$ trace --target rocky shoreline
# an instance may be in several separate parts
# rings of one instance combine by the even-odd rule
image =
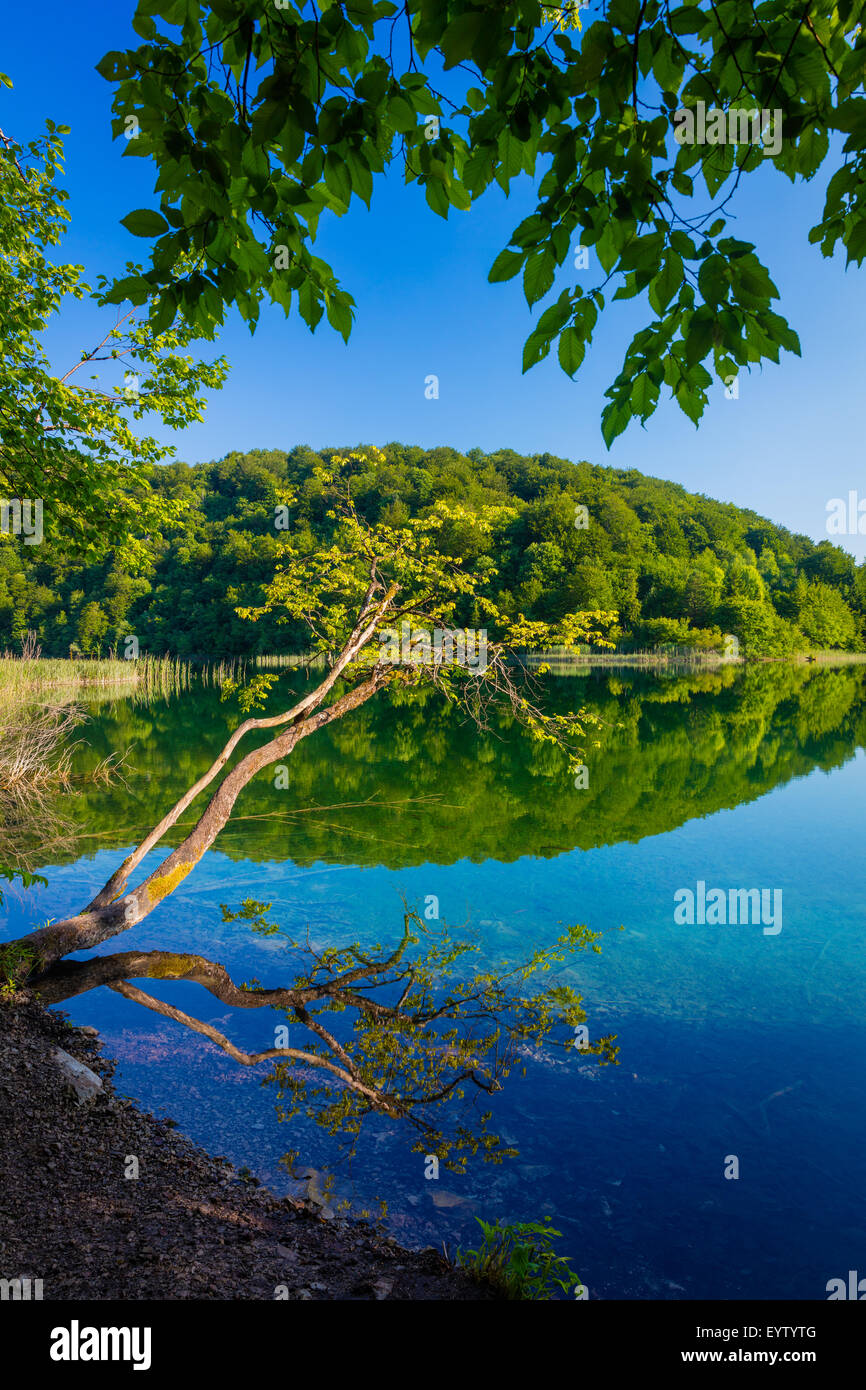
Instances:
[[[436,1250],[410,1251],[364,1222],[324,1220],[312,1204],[278,1196],[239,1177],[232,1166],[207,1154],[166,1121],[142,1111],[112,1088],[115,1063],[104,1057],[96,1030],[72,1027],[62,1013],[47,1010],[33,995],[23,992],[0,1004],[0,1280],[39,1279],[44,1300],[490,1300],[496,1295],[451,1266]]]

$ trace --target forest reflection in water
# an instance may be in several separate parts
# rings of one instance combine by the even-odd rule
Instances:
[[[537,744],[504,714],[482,733],[431,691],[397,691],[303,741],[283,769],[269,769],[246,788],[217,848],[234,859],[386,865],[393,869],[425,862],[448,864],[458,859],[511,861],[523,855],[551,856],[576,848],[587,850],[667,832],[689,820],[754,800],[794,777],[842,765],[866,740],[866,666],[765,665],[677,675],[591,671],[581,678],[549,678],[545,698],[556,712],[588,706],[604,721],[586,749],[587,785],[575,788],[559,749]],[[120,700],[95,705],[74,762],[82,790],[39,802],[31,818],[23,802],[0,830],[0,859],[35,867],[41,862],[65,863],[96,850],[135,844],[207,768],[239,719],[213,689],[201,688],[149,705]],[[109,785],[89,785],[87,775],[110,758],[123,759],[122,774]],[[178,845],[191,824],[192,810],[162,840],[167,847]],[[300,678],[293,673],[279,683],[298,688]]]

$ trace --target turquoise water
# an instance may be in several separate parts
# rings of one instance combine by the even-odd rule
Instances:
[[[656,727],[652,681],[601,683],[596,699],[639,706],[634,736],[597,755],[641,790],[623,815],[624,839],[587,849],[547,845],[509,812],[519,789],[526,818],[572,825],[579,792],[562,775],[528,779],[506,746],[486,768],[485,805],[473,793],[464,859],[458,811],[450,863],[419,860],[424,844],[401,852],[385,818],[337,821],[332,835],[293,858],[290,827],[269,828],[266,854],[252,831],[211,851],[190,877],[141,925],[98,952],[190,950],[221,963],[235,981],[287,984],[287,959],[278,939],[253,937],[243,922],[223,923],[219,905],[251,897],[270,902],[273,920],[321,945],[397,943],[405,900],[421,906],[435,894],[442,918],[473,933],[485,962],[502,966],[552,942],[564,923],[584,922],[603,935],[601,954],[580,954],[562,975],[582,995],[591,1038],[616,1033],[620,1066],[601,1067],[575,1050],[525,1049],[526,1076],[516,1071],[490,1103],[496,1129],[520,1154],[493,1167],[471,1159],[466,1172],[429,1181],[402,1122],[371,1115],[350,1160],[340,1159],[345,1145],[306,1119],[279,1123],[268,1062],[242,1068],[208,1040],[102,986],[65,1004],[74,1021],[96,1025],[119,1065],[119,1087],[279,1190],[290,1185],[279,1158],[291,1148],[304,1164],[336,1174],[337,1193],[370,1210],[385,1200],[389,1227],[407,1243],[474,1243],[474,1215],[516,1221],[550,1214],[591,1298],[825,1298],[827,1280],[866,1267],[866,1115],[863,1102],[866,962],[863,815],[866,788],[861,677],[841,674],[850,686],[805,686],[764,702],[761,729],[746,736],[743,713],[755,705],[755,691],[740,683],[662,703],[668,734]],[[96,850],[47,867],[48,888],[8,897],[3,937],[83,906],[133,843],[113,844],[123,825],[98,820],[93,792],[84,810],[98,829]],[[766,935],[761,925],[677,925],[673,894],[700,881],[710,886],[782,889],[782,930]],[[139,979],[150,994],[213,1025],[239,1048],[254,1052],[274,1045],[275,1013],[229,1008],[195,983]],[[582,837],[612,839],[610,796],[580,823]],[[377,767],[358,753],[356,801],[377,781]],[[679,734],[702,707],[706,716],[690,736],[694,778]],[[116,740],[118,711],[95,713],[96,727]],[[412,761],[401,764],[407,786],[413,784]],[[158,800],[160,779],[151,771],[148,784]],[[260,814],[251,798],[238,813]],[[160,711],[170,739],[173,715]],[[279,796],[268,782],[257,796]],[[352,861],[352,836],[364,849]],[[641,758],[654,770],[644,783]]]

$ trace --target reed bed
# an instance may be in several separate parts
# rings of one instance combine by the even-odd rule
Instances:
[[[75,742],[70,742],[69,734],[85,720],[85,712],[76,704],[46,705],[33,705],[23,700],[6,706],[0,714],[0,807],[21,795],[43,787],[69,786],[72,780],[71,765]]]
[[[584,647],[575,649],[561,648],[525,653],[522,659],[530,669],[545,663],[553,674],[565,675],[595,667],[649,669],[655,668],[710,669],[737,662],[739,658],[725,656],[716,650],[676,647],[633,650],[601,650],[597,648]]]
[[[0,657],[0,699],[25,695],[32,696],[54,691],[68,692],[86,688],[128,687],[155,694],[172,694],[188,688],[192,682],[194,670],[191,664],[173,657],[144,656],[134,661],[109,657],[89,659],[19,658],[7,653]]]
[[[171,656],[142,656],[133,661],[112,657],[86,659],[44,658],[37,656],[17,656],[7,651],[0,656],[0,708],[10,700],[48,695],[63,700],[85,694],[88,702],[104,696],[130,698],[137,700],[173,696],[198,685],[219,687],[227,680],[243,680],[250,667],[285,669],[326,666],[325,657],[314,653],[260,655],[256,657],[230,657],[215,661],[197,658],[184,659]]]
[[[255,658],[255,663],[258,668],[275,669],[283,668],[294,669],[306,668],[313,669],[324,669],[327,665],[327,659],[323,653],[305,652],[301,653],[289,653],[267,654],[260,655]]]
[[[7,687],[0,702],[0,862],[29,870],[56,852],[68,851],[76,839],[74,827],[61,810],[64,799],[78,792],[83,784],[105,786],[122,779],[126,754],[111,753],[84,774],[73,770],[74,754],[81,740],[74,737],[75,731],[87,720],[87,712],[81,705],[60,696],[60,702],[41,699],[30,687],[15,686],[11,694]]]

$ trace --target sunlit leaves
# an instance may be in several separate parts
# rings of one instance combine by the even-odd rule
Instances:
[[[148,41],[136,50],[107,54],[99,69],[115,86],[115,134],[133,113],[141,131],[124,152],[154,159],[163,228],[132,213],[132,231],[156,238],[146,285],[160,325],[176,310],[203,332],[233,303],[254,327],[263,298],[297,309],[312,329],[323,317],[345,336],[351,326],[351,302],[331,269],[309,251],[323,213],[344,214],[358,198],[369,206],[377,179],[395,159],[438,216],[467,209],[495,183],[507,194],[522,174],[538,180],[538,203],[492,263],[491,284],[521,276],[530,307],[556,291],[557,266],[568,272],[571,246],[592,250],[590,267],[576,266],[584,304],[629,298],[666,322],[636,352],[629,349],[605,411],[604,436],[609,442],[634,417],[646,421],[658,396],[639,380],[652,363],[651,382],[669,381],[671,345],[679,342],[688,372],[701,345],[718,370],[720,344],[693,315],[702,308],[740,313],[735,361],[774,360],[797,340],[779,316],[768,313],[767,272],[752,265],[733,272],[737,254],[722,247],[723,223],[714,214],[750,175],[769,164],[791,179],[810,178],[823,167],[838,131],[848,162],[830,177],[823,216],[809,238],[830,256],[840,243],[856,265],[866,256],[866,104],[862,92],[866,51],[859,34],[859,9],[792,9],[791,0],[727,0],[722,7],[700,0],[666,6],[659,0],[614,0],[582,28],[575,6],[544,7],[508,0],[499,5],[407,0],[408,62],[391,37],[395,5],[368,0],[354,7],[287,5],[266,20],[242,0],[210,0],[205,5],[149,0],[138,7],[135,30]],[[578,314],[551,333],[536,326],[523,349],[524,370],[544,360],[555,342],[562,369],[574,376],[584,361],[593,325]],[[673,372],[672,394],[692,419],[705,407],[706,388]],[[679,109],[724,117],[677,144],[672,117]],[[171,299],[182,266],[191,260],[200,274]],[[440,60],[451,74],[447,98],[434,90]],[[286,245],[290,263],[273,267],[272,247]]]
[[[0,447],[0,495],[42,498],[46,535],[67,553],[76,551],[99,555],[116,546],[132,565],[143,553],[143,536],[157,533],[178,514],[179,504],[158,499],[149,488],[150,466],[173,456],[174,448],[137,432],[135,422],[154,416],[173,430],[203,418],[203,389],[218,389],[227,373],[225,361],[194,364],[182,350],[191,341],[192,329],[174,326],[173,315],[151,324],[132,307],[146,304],[154,282],[139,266],[128,265],[110,302],[126,307],[107,316],[101,341],[84,345],[79,359],[60,377],[47,358],[42,339],[67,296],[80,300],[91,293],[76,265],[58,263],[51,250],[62,240],[68,218],[65,193],[58,184],[62,170],[61,128],[48,121],[48,136],[22,147],[9,140],[0,150],[0,333],[4,347],[0,372],[0,410],[4,419]],[[168,229],[166,221],[152,210],[140,209],[126,219],[131,230],[149,236]]]

